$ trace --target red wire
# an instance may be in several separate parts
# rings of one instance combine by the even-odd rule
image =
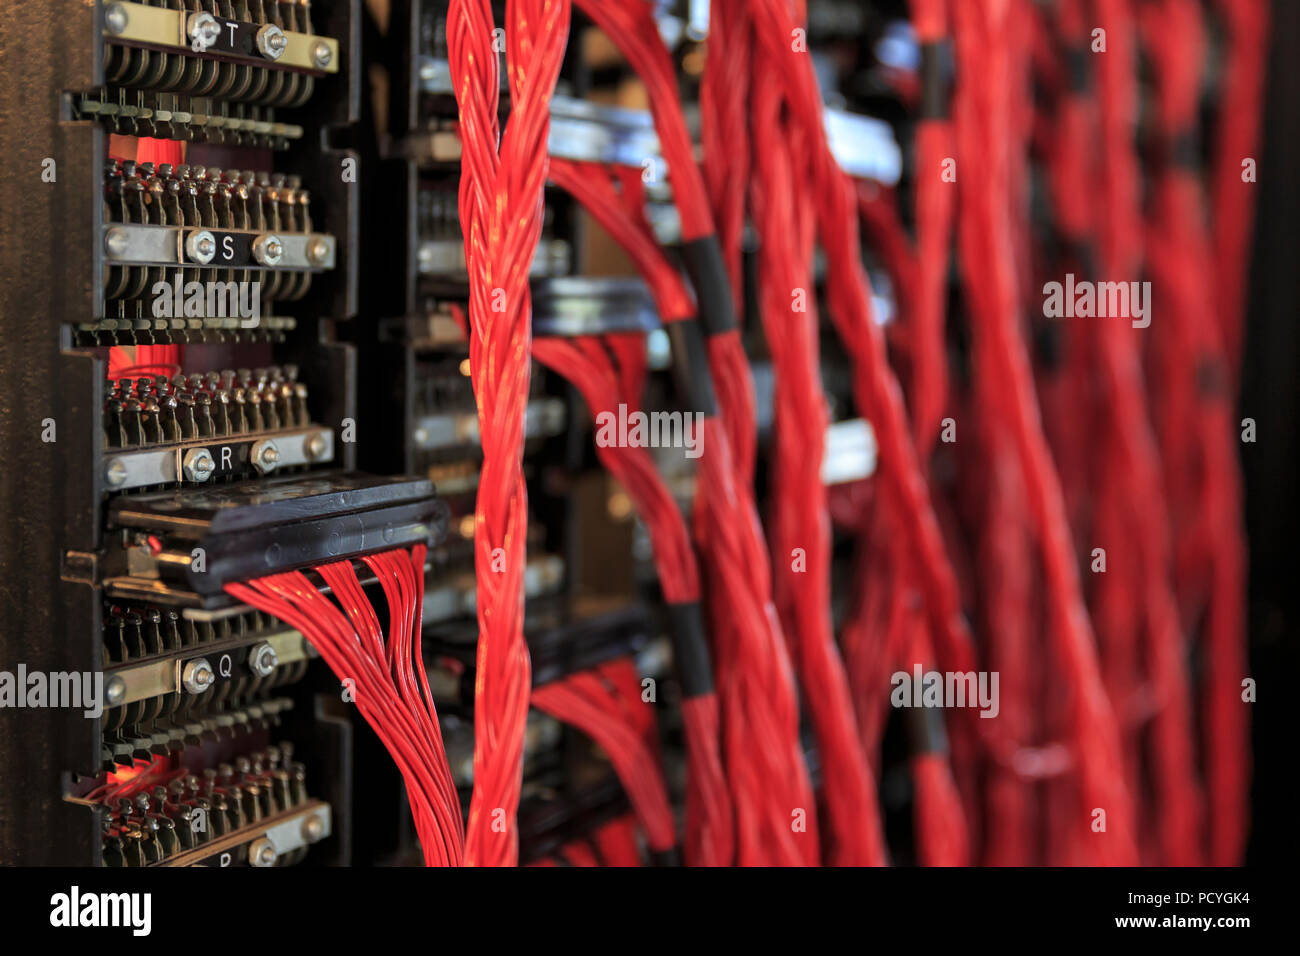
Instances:
[[[595,832],[592,837],[606,866],[623,867],[641,867],[641,857],[637,833],[635,815],[629,815],[610,821]]]
[[[1215,6],[1226,22],[1227,44],[1223,84],[1220,96],[1219,125],[1211,184],[1217,311],[1230,374],[1237,378],[1241,367],[1249,266],[1257,184],[1243,180],[1243,161],[1254,158],[1258,167],[1269,34],[1270,12],[1267,0],[1217,0]]]
[[[689,866],[728,866],[734,858],[733,818],[720,758],[716,696],[710,693],[684,699],[682,704],[687,751],[687,780],[685,857]],[[683,517],[644,447],[597,444],[597,453],[608,470],[627,490],[650,533],[655,562],[665,600],[672,605],[698,602],[700,591],[698,570]],[[631,412],[640,407],[626,384],[620,394],[620,382],[607,356],[596,340],[580,339],[572,341],[545,338],[533,340],[534,357],[575,384],[594,417],[614,409],[621,400]],[[631,336],[609,336],[621,340],[620,353],[640,369],[644,362],[645,345],[642,336],[636,336],[639,354],[632,349]],[[624,688],[635,695],[639,681]]]
[[[709,602],[724,732],[724,757],[736,813],[737,859],[743,865],[777,862],[810,864],[816,861],[815,810],[798,740],[798,716],[789,663],[770,596],[769,564],[749,486],[737,482],[728,434],[713,417],[706,418],[702,428],[695,533],[710,574]],[[576,168],[556,161],[556,178],[578,198],[632,255],[665,315],[681,308],[680,278],[653,244],[647,225],[614,205],[611,192],[590,167],[575,177]],[[792,830],[792,813],[801,812],[804,830]],[[772,746],[754,748],[751,735],[757,733]],[[738,357],[746,379],[748,371],[742,350]]]
[[[780,81],[764,68],[753,77],[751,104],[755,143],[755,222],[760,234],[759,263],[761,312],[775,375],[773,494],[768,524],[773,548],[774,595],[816,737],[824,775],[822,829],[826,861],[832,865],[882,865],[886,860],[871,765],[856,726],[847,676],[832,633],[830,576],[831,540],[826,489],[820,476],[829,417],[820,377],[818,322],[812,266],[813,226],[811,204],[797,199],[804,170],[794,157],[806,155],[800,131],[783,122]],[[802,291],[802,307],[793,299]]]
[[[338,678],[353,681],[357,708],[383,741],[404,777],[420,841],[429,865],[460,865],[463,855],[463,822],[432,699],[420,700],[412,694],[411,634],[418,624],[413,609],[417,598],[411,586],[418,577],[413,561],[422,564],[425,550],[421,545],[410,553],[390,552],[366,558],[379,577],[389,602],[389,632],[385,643],[377,617],[361,589],[349,561],[317,568],[340,604],[331,604],[301,572],[271,575],[246,584],[231,584],[226,587],[233,596],[296,627],[321,653]]]
[[[753,40],[749,24],[740,0],[713,0],[710,6],[707,52],[699,93],[701,140],[703,156],[702,168],[724,261],[728,268],[735,312],[738,319],[744,316],[744,282],[742,255],[746,208],[746,189],[751,177],[750,165],[751,148],[747,106],[749,94]]]
[[[550,101],[565,49],[571,9],[567,0],[518,0],[507,5],[506,49],[512,111],[497,153],[497,71],[491,5],[487,0],[452,0],[447,19],[449,59],[459,107],[462,144],[460,215],[471,282],[469,305],[471,378],[477,402],[484,455],[476,503],[475,548],[479,636],[476,668],[474,787],[467,830],[466,857],[471,865],[515,865],[518,859],[517,812],[522,782],[523,739],[528,707],[530,667],[522,619],[528,496],[522,470],[523,429],[531,362],[529,268],[541,230]]]
[[[625,720],[618,703],[605,684],[595,674],[584,672],[533,689],[533,705],[551,716],[580,730],[599,744],[609,757],[646,835],[650,849],[659,852],[671,851],[676,841],[672,812],[667,792],[657,760],[638,731]]]
[[[1170,155],[1156,180],[1148,227],[1150,272],[1165,321],[1156,331],[1151,376],[1158,390],[1166,494],[1173,509],[1175,575],[1184,626],[1191,632],[1200,626],[1202,761],[1207,782],[1209,837],[1208,861],[1213,865],[1238,865],[1244,848],[1250,771],[1248,710],[1240,695],[1241,675],[1245,674],[1245,548],[1242,529],[1240,477],[1236,457],[1237,425],[1232,404],[1232,376],[1220,326],[1214,315],[1214,251],[1208,231],[1199,176],[1177,154],[1177,142],[1197,132],[1203,35],[1200,6],[1180,0],[1163,0],[1141,7],[1140,23],[1155,73],[1155,126]]]
[[[1043,558],[1050,631],[1071,689],[1069,736],[1074,751],[1078,798],[1070,810],[1074,830],[1068,831],[1068,851],[1105,863],[1130,863],[1135,859],[1133,813],[1122,770],[1118,729],[1100,680],[1093,639],[1083,601],[1059,483],[1041,429],[1025,347],[1012,318],[1019,313],[1009,213],[1009,167],[1006,154],[1010,137],[1007,89],[1013,66],[1007,45],[1000,42],[1013,8],[976,3],[955,5],[959,76],[979,79],[958,86],[968,100],[957,121],[964,182],[959,230],[962,265],[972,312],[976,374],[1001,390],[990,412],[1007,418]],[[1106,813],[1106,831],[1097,833],[1089,826],[1097,809]]]

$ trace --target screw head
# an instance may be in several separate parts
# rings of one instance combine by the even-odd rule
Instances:
[[[104,13],[104,27],[111,35],[120,35],[127,27],[129,20],[129,16],[125,7],[119,3],[114,3],[106,7]]]
[[[264,642],[251,648],[249,653],[248,662],[251,671],[258,677],[266,677],[273,673],[279,663],[277,651],[269,644]]]
[[[320,460],[326,455],[329,449],[328,433],[323,431],[319,431],[310,436],[307,440],[304,447],[305,452],[308,458],[312,460]]]
[[[198,483],[207,481],[216,470],[216,463],[208,449],[204,448],[195,448],[186,452],[182,464],[182,474],[187,480]]]
[[[186,663],[182,671],[182,684],[189,693],[197,695],[202,693],[210,687],[215,680],[215,673],[209,661],[205,658],[197,658]]]
[[[311,51],[312,61],[317,68],[323,69],[329,66],[332,60],[332,52],[329,44],[322,40],[318,40],[313,46]]]
[[[287,47],[287,38],[281,28],[271,24],[268,24],[260,28],[255,38],[255,42],[258,49],[267,59],[278,60]]]
[[[112,487],[117,487],[124,483],[128,476],[128,468],[124,461],[120,458],[114,458],[109,463],[105,472],[105,479],[107,484]]]
[[[329,242],[322,237],[315,236],[310,238],[307,244],[306,253],[308,261],[314,265],[323,265],[328,259],[331,248]]]
[[[112,257],[121,257],[127,250],[129,242],[126,230],[120,227],[113,227],[106,231],[104,238],[105,249]]]
[[[108,706],[117,706],[125,700],[127,689],[125,680],[119,675],[111,678],[105,685],[105,699]]]
[[[264,234],[255,240],[253,246],[254,256],[259,263],[265,266],[273,266],[279,263],[283,255],[283,244],[280,238],[273,234]]]
[[[312,815],[303,822],[301,833],[305,841],[309,843],[314,843],[319,841],[324,835],[325,826],[324,821],[319,815]]]
[[[249,849],[249,862],[251,866],[260,867],[270,867],[275,864],[277,856],[275,848],[268,838],[262,837],[250,844]]]
[[[266,439],[255,443],[250,450],[250,459],[255,468],[262,474],[269,473],[275,469],[281,460],[281,456],[278,446],[274,440]]]
[[[189,233],[185,241],[185,250],[189,259],[199,264],[209,264],[215,256],[217,246],[214,235],[205,229]]]

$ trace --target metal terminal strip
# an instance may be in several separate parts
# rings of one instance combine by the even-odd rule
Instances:
[[[253,633],[240,638],[191,646],[160,659],[130,662],[104,668],[105,684],[108,702],[113,707],[181,692],[185,689],[184,671],[188,661],[201,658],[214,661],[214,667],[220,667],[219,661],[233,651],[267,645],[274,653],[275,666],[281,666],[305,660],[313,656],[303,635],[296,630],[285,630],[278,633]],[[247,660],[240,665],[247,667]]]
[[[335,268],[336,242],[334,235],[318,233],[264,232],[238,229],[205,229],[192,227],[122,223],[104,225],[104,248],[106,265],[173,265],[219,269],[230,268],[257,270],[298,270],[321,271]]]
[[[222,438],[201,438],[174,444],[137,450],[115,449],[104,454],[104,481],[109,489],[116,491],[182,482],[201,483],[217,478],[264,475],[281,468],[329,463],[334,460],[334,433],[330,428],[310,427],[294,430],[244,434]]]
[[[242,866],[273,867],[279,859],[328,837],[332,832],[331,805],[322,801],[312,801],[267,818],[254,825],[246,827],[153,865],[165,867],[203,866],[216,867]]]
[[[284,29],[272,24],[259,24],[217,17],[207,13],[172,10],[131,2],[116,2],[106,5],[104,12],[103,35],[110,43],[128,46],[136,45],[218,57],[254,61],[257,65],[325,74],[338,73],[340,60],[338,40]]]

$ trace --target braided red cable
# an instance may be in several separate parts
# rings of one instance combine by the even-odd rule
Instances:
[[[905,530],[923,578],[941,659],[949,671],[973,670],[973,652],[969,633],[961,613],[955,576],[945,552],[941,530],[929,501],[927,484],[908,434],[900,389],[885,357],[882,333],[872,318],[869,284],[860,260],[855,188],[831,154],[822,122],[822,102],[809,57],[790,42],[796,28],[783,0],[755,0],[751,7],[758,43],[767,51],[771,70],[785,81],[791,117],[800,123],[811,149],[820,237],[827,257],[827,295],[832,319],[854,363],[854,392],[861,412],[873,422],[879,446],[883,473],[898,495],[906,519]]]
[[[643,0],[578,0],[578,6],[603,30],[628,61],[645,85],[660,147],[668,166],[674,201],[681,223],[681,235],[684,242],[715,236],[712,209],[702,174],[695,161],[693,146],[679,99],[674,65],[655,22],[653,5]],[[723,425],[726,429],[737,484],[752,488],[756,455],[755,400],[751,375],[738,330],[732,330],[708,337],[709,361]],[[734,243],[739,240],[733,235],[728,238]],[[707,324],[708,316],[699,316]]]
[[[1213,311],[1213,253],[1199,177],[1176,146],[1193,138],[1197,128],[1203,32],[1199,5],[1181,0],[1162,0],[1142,7],[1140,25],[1154,66],[1156,95],[1155,125],[1170,154],[1157,179],[1149,226],[1151,275],[1167,319],[1156,342],[1153,380],[1159,385],[1166,494],[1173,504],[1176,578],[1185,626],[1191,631],[1201,619],[1203,763],[1207,782],[1210,836],[1208,859],[1212,865],[1238,865],[1245,842],[1250,771],[1248,710],[1241,697],[1241,682],[1247,671],[1243,620],[1245,604],[1245,554],[1231,382],[1221,330]]]
[[[737,860],[743,865],[815,863],[817,856],[815,809],[798,739],[798,715],[790,667],[775,611],[771,605],[769,564],[751,493],[736,482],[728,436],[715,417],[706,417],[702,426],[695,532],[708,571],[710,619],[717,669],[717,688],[722,707],[726,769],[735,810]],[[635,260],[665,318],[683,310],[684,288],[678,275],[655,245],[643,217],[634,217],[594,168],[555,161],[553,177],[582,203]],[[754,748],[755,735],[768,745]]]
[[[963,189],[959,233],[963,270],[972,310],[976,375],[996,384],[1001,392],[994,413],[1005,417],[1013,436],[1044,565],[1049,628],[1070,688],[1070,742],[1074,749],[1078,793],[1065,834],[1070,851],[1104,863],[1130,863],[1135,859],[1132,809],[1121,769],[1118,729],[1100,681],[1092,636],[1083,601],[1059,483],[1042,432],[1024,344],[1014,323],[1018,300],[1009,217],[1007,88],[1012,68],[1009,49],[997,39],[1004,34],[1011,7],[982,1],[956,5],[956,35],[960,77],[979,78],[959,83],[959,90],[969,98],[970,108],[959,113],[958,133],[964,182],[976,185]],[[1090,830],[1098,810],[1105,812],[1105,831]]]
[[[955,183],[945,181],[942,173],[944,160],[953,156],[952,125],[948,117],[922,117],[917,124],[915,135],[916,165],[916,221],[918,270],[916,310],[912,313],[914,374],[912,417],[920,461],[925,462],[936,438],[948,391],[944,331],[950,239],[956,199]],[[939,44],[948,38],[947,0],[910,0],[912,20],[918,44]]]
[[[470,865],[514,865],[518,858],[516,817],[521,784],[524,728],[528,709],[530,666],[522,624],[528,496],[522,470],[523,425],[530,373],[531,301],[527,278],[542,226],[542,188],[546,177],[549,106],[567,40],[570,9],[568,0],[512,0],[507,6],[507,59],[512,112],[496,154],[497,63],[492,46],[493,18],[488,0],[452,0],[448,13],[448,51],[459,110],[462,145],[460,215],[470,273],[470,361],[484,454],[476,504],[475,562],[479,629],[475,697],[474,789],[467,828],[466,857]]]
[[[1270,14],[1267,0],[1217,0],[1215,5],[1227,24],[1227,47],[1218,118],[1219,125],[1211,186],[1216,274],[1216,304],[1229,370],[1235,379],[1240,373],[1247,298],[1247,285],[1257,186],[1244,178],[1243,163],[1249,159],[1259,162]]]
[[[702,168],[723,255],[729,273],[736,317],[744,316],[744,284],[742,252],[746,207],[746,191],[750,178],[750,148],[747,110],[753,43],[750,27],[739,0],[712,0],[709,11],[709,30],[706,59],[699,92],[701,123]]]
[[[822,790],[824,859],[831,865],[881,865],[886,861],[872,770],[855,722],[847,675],[832,633],[830,575],[831,541],[827,494],[820,475],[829,416],[820,377],[817,304],[813,273],[813,214],[808,202],[798,200],[797,185],[804,175],[793,157],[804,155],[801,131],[782,122],[781,82],[768,72],[760,71],[753,77],[751,105],[755,142],[755,220],[760,234],[759,261],[761,313],[775,372],[774,412],[773,491],[768,523],[773,552],[774,594],[818,744],[824,779]]]
[[[1201,795],[1191,743],[1193,730],[1184,645],[1172,583],[1172,559],[1167,544],[1172,533],[1164,504],[1157,442],[1150,425],[1137,336],[1143,334],[1121,321],[1101,319],[1095,323],[1106,393],[1107,451],[1103,453],[1114,478],[1099,485],[1098,521],[1107,523],[1109,549],[1121,562],[1098,582],[1098,587],[1132,588],[1127,600],[1116,600],[1120,612],[1098,628],[1103,644],[1103,666],[1107,664],[1107,649],[1120,656],[1118,682],[1110,684],[1112,700],[1121,706],[1136,698],[1140,647],[1145,644],[1155,705],[1152,721],[1152,800],[1148,815],[1159,822],[1162,858],[1165,865],[1197,865],[1200,861]],[[1139,166],[1134,146],[1137,99],[1136,27],[1125,0],[1096,0],[1097,21],[1107,29],[1108,52],[1098,63],[1103,214],[1100,247],[1103,272],[1110,280],[1127,281],[1138,274],[1140,254]],[[1135,541],[1136,550],[1118,546],[1123,541]],[[1130,786],[1136,792],[1137,776],[1131,775]],[[1138,760],[1134,741],[1132,761]]]

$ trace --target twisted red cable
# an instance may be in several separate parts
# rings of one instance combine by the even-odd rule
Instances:
[[[751,31],[740,0],[715,0],[710,4],[706,60],[699,91],[701,124],[702,170],[724,259],[729,273],[735,313],[739,320],[745,315],[742,249],[745,224],[747,186],[750,180],[750,137],[747,111],[753,42]]]
[[[1185,627],[1192,631],[1200,620],[1202,762],[1207,782],[1210,864],[1238,865],[1245,842],[1250,769],[1248,709],[1241,697],[1241,682],[1247,671],[1244,628],[1245,560],[1232,381],[1221,327],[1213,312],[1215,263],[1199,178],[1189,156],[1197,127],[1203,33],[1200,6],[1180,0],[1162,0],[1142,7],[1140,25],[1155,71],[1155,125],[1169,153],[1156,181],[1149,225],[1150,270],[1166,319],[1156,343],[1153,378],[1159,388],[1166,495],[1173,504],[1176,579]]]
[[[948,670],[973,670],[973,648],[961,611],[955,575],[945,552],[942,534],[930,503],[926,480],[908,434],[900,389],[885,357],[882,333],[872,318],[869,284],[860,260],[855,187],[831,154],[822,122],[822,101],[809,57],[790,43],[796,27],[783,0],[756,0],[751,6],[758,45],[767,51],[770,69],[785,82],[791,117],[800,123],[811,151],[819,233],[827,259],[827,297],[831,316],[854,364],[854,392],[860,411],[872,421],[879,445],[882,472],[907,519],[904,525],[918,570],[922,573],[941,658]]]
[[[770,597],[770,568],[750,491],[737,486],[727,433],[711,415],[702,426],[695,533],[710,574],[709,600],[718,692],[722,707],[726,769],[735,811],[737,861],[744,865],[778,862],[790,864],[815,862],[817,855],[815,809],[798,739],[798,716],[789,661]],[[656,247],[643,216],[635,217],[594,168],[555,162],[553,177],[583,203],[637,263],[665,318],[690,309],[679,276]],[[755,736],[768,746],[753,747]]]
[[[827,494],[820,475],[829,416],[821,382],[816,294],[812,271],[813,219],[810,205],[795,198],[803,172],[793,157],[803,155],[800,131],[783,123],[781,85],[771,74],[760,70],[753,78],[751,105],[755,139],[762,147],[755,152],[755,220],[760,234],[759,259],[761,313],[775,372],[773,491],[768,525],[773,549],[774,596],[817,740],[824,779],[822,790],[822,833],[826,862],[832,865],[882,865],[886,860],[871,766],[856,725],[847,675],[832,633],[830,575],[831,541]]]
[[[488,0],[452,0],[447,17],[449,60],[459,108],[462,145],[460,216],[470,277],[469,313],[471,377],[477,402],[484,455],[476,504],[475,560],[479,632],[476,667],[474,785],[467,830],[466,859],[472,865],[514,865],[518,858],[516,818],[521,784],[524,728],[528,709],[530,666],[522,625],[528,495],[522,471],[523,426],[530,371],[531,301],[527,277],[542,226],[542,189],[546,177],[549,106],[567,40],[570,9],[568,0],[512,0],[507,6],[506,50],[512,111],[497,154],[496,132],[497,66],[492,44],[493,15]]]
[[[915,135],[916,167],[916,223],[918,266],[915,312],[911,314],[914,348],[912,420],[921,462],[926,463],[938,431],[948,389],[944,334],[950,240],[956,200],[955,183],[944,180],[943,162],[954,155],[951,120],[946,116],[922,116],[917,124]],[[948,37],[947,0],[910,0],[913,25],[918,44],[942,44]]]
[[[712,866],[730,865],[734,855],[732,810],[722,770],[716,696],[712,693],[687,697],[682,704],[687,753],[686,837],[685,852],[687,865]],[[700,592],[697,566],[683,518],[645,448],[597,444],[597,453],[606,467],[627,489],[650,533],[656,567],[665,601],[670,604],[697,603]],[[594,416],[613,411],[621,400],[633,411],[640,407],[625,391],[620,395],[617,377],[600,345],[592,339],[569,341],[542,338],[533,341],[534,357],[575,384]]]
[[[1118,667],[1125,671],[1111,687],[1111,697],[1122,710],[1136,697],[1140,670],[1139,651],[1144,645],[1155,704],[1151,718],[1153,794],[1148,816],[1159,821],[1162,861],[1168,865],[1196,865],[1200,862],[1201,794],[1191,742],[1193,730],[1184,644],[1173,587],[1169,520],[1164,504],[1158,446],[1151,428],[1137,330],[1122,321],[1102,319],[1095,323],[1104,384],[1108,451],[1102,454],[1113,474],[1099,486],[1099,520],[1108,523],[1108,553],[1120,558],[1120,566],[1109,570],[1097,586],[1132,589],[1129,597],[1116,601],[1120,613],[1098,628],[1103,644],[1103,668],[1109,656],[1119,656]],[[1096,0],[1097,20],[1107,29],[1108,51],[1097,65],[1101,151],[1101,261],[1106,279],[1127,282],[1138,274],[1141,252],[1140,172],[1134,144],[1137,107],[1136,25],[1124,0]],[[1138,777],[1131,775],[1130,787],[1136,794]],[[1138,543],[1136,550],[1121,546],[1126,540]],[[1138,762],[1135,741],[1132,760]]]
[[[693,146],[678,96],[676,76],[672,59],[657,29],[653,5],[642,0],[578,0],[578,6],[591,18],[619,49],[645,85],[661,149],[668,166],[674,201],[681,223],[683,241],[703,240],[715,235],[712,208],[702,174],[695,161]],[[737,483],[752,488],[756,453],[755,402],[752,380],[738,329],[709,336],[708,351],[721,420],[727,432]],[[710,316],[699,316],[707,325]]]
[[[1010,223],[1007,150],[1010,137],[1007,87],[1012,71],[1010,52],[998,39],[1005,32],[1011,8],[987,2],[973,2],[956,6],[956,30],[960,88],[969,99],[970,108],[959,114],[958,133],[964,182],[959,230],[962,265],[972,311],[976,378],[983,376],[1000,388],[992,414],[1004,416],[1011,430],[1044,565],[1049,628],[1072,692],[1069,718],[1070,742],[1074,749],[1077,796],[1067,832],[1069,852],[1105,863],[1131,863],[1134,859],[1133,815],[1121,765],[1118,729],[1100,679],[1091,630],[1083,602],[1060,486],[1043,437],[1025,347],[1012,318],[1018,314]],[[1091,829],[1098,810],[1105,812],[1105,832]]]
[[[1243,161],[1253,159],[1258,165],[1268,52],[1270,13],[1267,0],[1217,0],[1215,6],[1226,23],[1227,41],[1211,187],[1217,311],[1230,374],[1235,378],[1240,375],[1247,297],[1248,276],[1257,184],[1244,179]]]

